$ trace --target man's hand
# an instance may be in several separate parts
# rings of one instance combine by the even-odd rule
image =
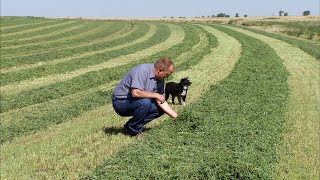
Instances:
[[[158,94],[156,99],[162,104],[166,101],[164,96],[160,94]]]

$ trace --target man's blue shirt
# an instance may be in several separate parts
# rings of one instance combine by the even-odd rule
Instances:
[[[129,71],[115,88],[113,91],[113,97],[116,98],[123,98],[132,97],[131,93],[131,89],[134,88],[139,89],[143,91],[154,92],[164,95],[164,81],[158,81],[155,79],[154,70],[155,72],[154,64],[141,64],[136,66]]]

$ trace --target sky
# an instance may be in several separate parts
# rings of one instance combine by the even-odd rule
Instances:
[[[233,17],[234,17],[237,12],[241,18],[246,14],[248,17],[259,16],[278,16],[280,10],[287,12],[289,16],[301,16],[304,10],[309,10],[312,16],[320,16],[320,0],[1,0],[1,16],[25,16],[48,17],[75,17],[98,18],[145,18],[176,17],[196,17],[216,15],[220,13],[224,13]]]

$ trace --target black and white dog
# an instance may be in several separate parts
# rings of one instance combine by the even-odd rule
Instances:
[[[182,78],[180,81],[180,83],[170,82],[166,83],[165,90],[165,97],[166,101],[168,100],[170,93],[172,97],[172,102],[174,105],[174,99],[177,95],[179,103],[182,106],[181,97],[183,101],[183,105],[185,105],[187,93],[187,91],[189,87],[192,83],[191,82],[188,78]]]

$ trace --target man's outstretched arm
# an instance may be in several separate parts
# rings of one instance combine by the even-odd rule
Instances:
[[[162,110],[171,117],[174,118],[178,117],[177,116],[177,113],[173,110],[165,100],[165,97],[162,95],[158,93],[143,91],[139,89],[134,88],[131,92],[133,97],[141,98],[145,98],[156,99],[157,103]]]
[[[162,104],[160,101],[156,100],[158,105],[160,106],[158,107],[161,107],[163,111],[171,117],[173,118],[177,118],[178,115],[177,114],[169,105],[165,100]]]

